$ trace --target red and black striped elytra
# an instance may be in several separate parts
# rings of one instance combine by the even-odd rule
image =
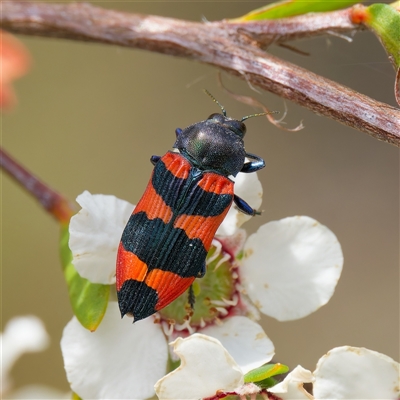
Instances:
[[[121,315],[132,315],[135,322],[151,315],[169,304],[190,287],[195,278],[204,276],[206,269],[206,256],[209,250],[214,236],[233,202],[243,212],[250,215],[258,214],[246,202],[234,194],[234,183],[230,178],[240,172],[254,172],[264,167],[264,161],[259,157],[245,152],[243,140],[246,128],[243,122],[246,117],[239,121],[227,117],[224,109],[220,104],[223,114],[212,114],[207,120],[194,124],[183,130],[176,129],[177,140],[174,145],[178,152],[167,152],[163,157],[152,156],[151,160],[155,167],[145,192],[133,212],[124,230],[119,246],[117,258],[116,283],[118,299]],[[254,161],[245,162],[245,156]]]

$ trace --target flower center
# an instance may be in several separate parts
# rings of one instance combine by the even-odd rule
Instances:
[[[192,291],[195,300],[193,311],[189,304],[190,291],[187,291],[166,307],[159,312],[161,322],[167,322],[172,330],[182,330],[187,329],[191,332],[210,324],[217,323],[222,319],[231,314],[234,307],[238,305],[240,297],[237,289],[238,277],[237,267],[234,257],[225,250],[221,242],[215,238],[206,260],[207,271],[204,277],[198,278],[193,282]]]

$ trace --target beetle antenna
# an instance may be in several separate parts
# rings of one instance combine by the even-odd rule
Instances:
[[[222,113],[226,118],[227,114],[225,109],[218,101],[208,90],[204,89],[204,92],[211,97],[211,98],[214,102],[218,104],[222,111]]]
[[[266,115],[279,113],[279,111],[273,111],[269,112],[259,113],[248,115],[249,116],[245,116],[241,119],[241,123],[242,122],[250,118],[255,117],[262,116]]]

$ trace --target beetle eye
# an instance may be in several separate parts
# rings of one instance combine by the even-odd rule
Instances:
[[[208,120],[213,119],[218,119],[214,117],[222,115],[218,113],[214,113],[210,115],[207,119],[210,119]]]
[[[225,125],[231,130],[236,133],[236,134],[242,138],[243,138],[246,132],[246,128],[245,124],[240,121],[235,120],[231,120]]]

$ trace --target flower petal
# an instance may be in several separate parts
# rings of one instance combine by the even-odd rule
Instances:
[[[209,397],[215,394],[219,390],[230,391],[243,384],[243,374],[239,367],[231,356],[218,340],[202,334],[194,334],[184,339],[179,338],[170,344],[174,346],[174,351],[181,359],[181,365],[174,371],[170,373],[158,381],[155,386],[156,393],[160,400],[172,399],[177,400],[182,399],[189,400]]]
[[[240,367],[244,374],[270,361],[274,354],[274,346],[260,325],[246,317],[242,316],[234,316],[223,320],[223,325],[212,325],[202,330],[203,334],[213,337],[219,340]]]
[[[303,383],[309,383],[314,382],[314,378],[312,372],[305,369],[299,365],[291,372],[287,375],[283,381],[268,390],[273,393],[278,395],[278,397],[284,400],[298,399],[303,400],[308,400],[314,398],[303,388]]]
[[[12,367],[18,358],[23,354],[27,352],[37,352],[45,350],[49,343],[49,337],[41,320],[34,316],[26,316],[22,317],[17,317],[10,320],[5,327],[4,332],[0,334],[1,350],[1,377],[2,387],[1,389],[4,393],[10,385],[10,381],[8,375]]]
[[[107,311],[101,324],[95,332],[90,332],[83,327],[75,317],[65,327],[61,341],[61,346],[67,377],[73,391],[84,399],[144,399],[154,396],[154,383],[165,374],[168,355],[168,348],[160,326],[154,323],[152,318],[145,319],[132,325],[131,319],[127,318],[121,320],[117,302],[110,302]]]
[[[257,233],[250,236],[245,245],[241,271],[242,281],[248,295],[262,313],[269,315],[281,321],[301,318],[315,311],[320,307],[328,302],[333,293],[341,273],[343,262],[343,257],[340,245],[336,237],[329,229],[310,217],[298,216],[270,222],[260,227]]]
[[[399,384],[400,380],[399,369],[399,364],[389,357],[374,351],[363,348],[358,348],[347,346],[332,349],[320,359],[314,372],[315,379],[314,390],[313,388],[315,398],[320,399],[396,399],[400,397],[400,391]]]
[[[236,232],[229,236],[217,237],[216,240],[218,240],[223,245],[224,249],[224,250],[229,252],[235,257],[241,252],[244,246],[247,236],[247,232],[243,229],[238,229]],[[215,245],[215,242],[212,243]]]
[[[93,283],[110,284],[115,283],[115,276],[116,256],[119,243],[124,228],[134,207],[130,203],[110,195],[93,195],[86,191],[77,197],[77,201],[82,208],[71,220],[69,229],[70,233],[69,246],[73,254],[73,264],[80,275]]]
[[[239,173],[235,179],[235,194],[245,200],[253,209],[259,209],[262,202],[262,194],[263,192],[261,184],[256,173]],[[224,236],[233,235],[238,228],[245,222],[252,218],[252,217],[240,212],[233,204],[223,222],[217,231],[217,235]]]

